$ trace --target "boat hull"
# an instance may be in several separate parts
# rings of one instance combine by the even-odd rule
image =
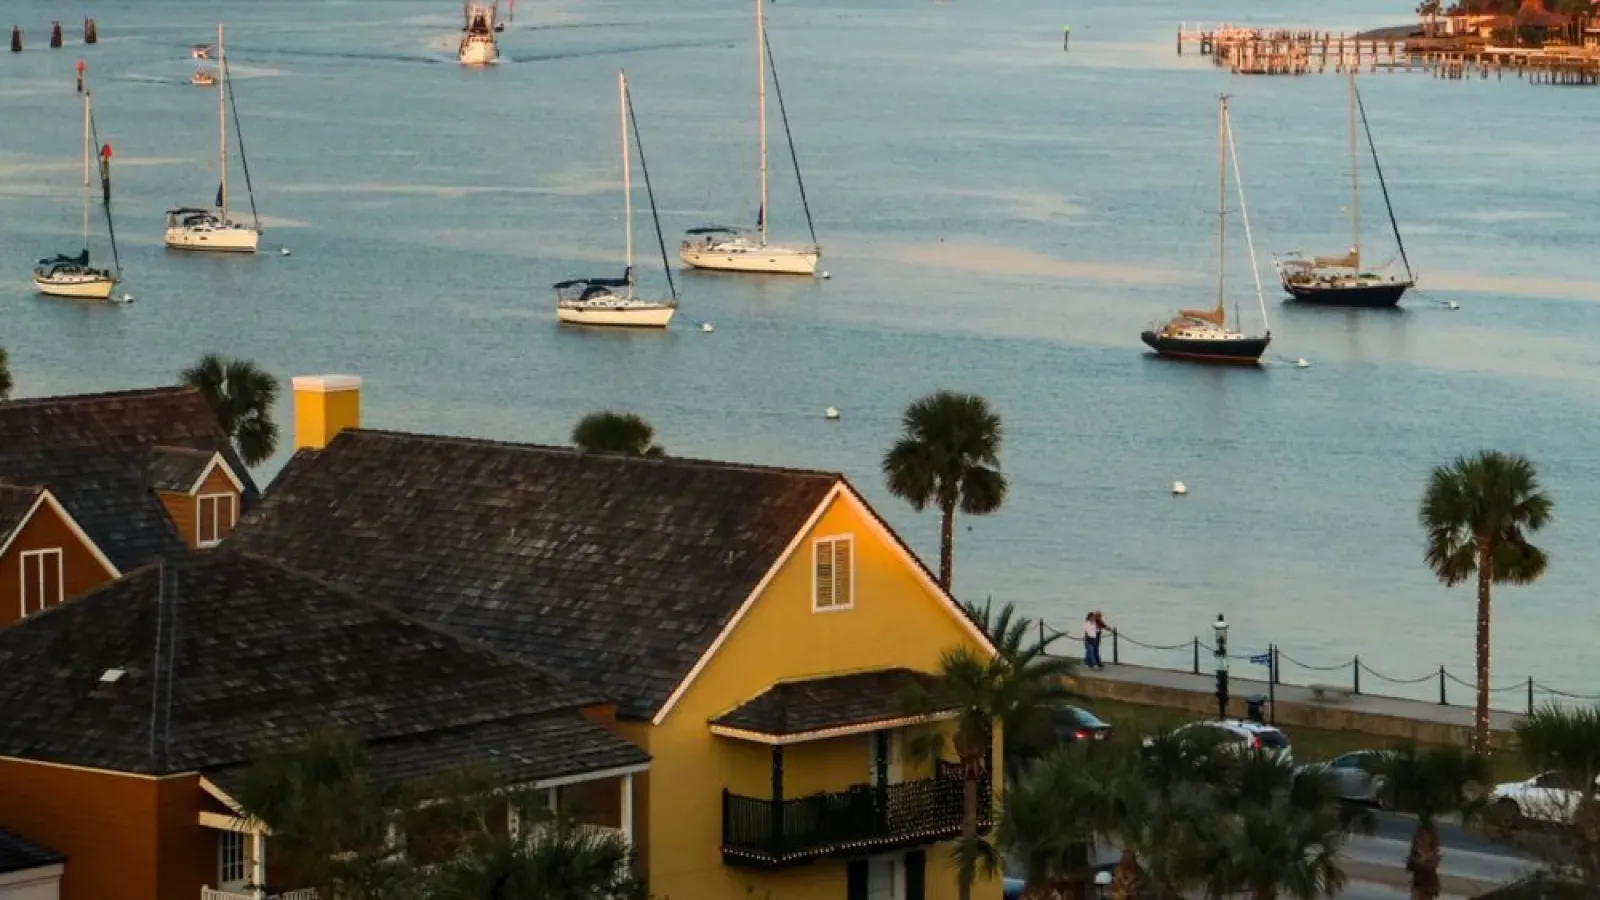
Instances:
[[[621,309],[587,309],[557,306],[557,318],[560,323],[594,326],[648,328],[666,328],[674,316],[675,308],[668,306]]]
[[[716,247],[687,247],[680,247],[679,258],[690,267],[704,270],[807,275],[814,275],[821,253],[816,250],[804,250],[776,247],[727,249]]]
[[[168,228],[165,233],[165,244],[168,248],[189,251],[246,253],[256,253],[260,234],[250,228],[230,228],[207,230],[194,230],[182,228]]]
[[[1283,287],[1295,301],[1310,305],[1362,308],[1389,308],[1397,306],[1404,293],[1413,285],[1406,282],[1389,282],[1349,286],[1309,285],[1284,282]]]
[[[1257,365],[1270,342],[1270,336],[1256,337],[1243,337],[1225,340],[1210,340],[1162,336],[1159,332],[1147,330],[1141,333],[1141,340],[1154,351],[1158,356],[1212,364]]]
[[[110,297],[116,282],[111,278],[85,278],[66,280],[56,280],[34,276],[34,284],[39,293],[48,296],[79,299],[105,300]]]
[[[467,66],[482,66],[495,63],[498,59],[498,50],[496,44],[493,40],[483,41],[467,40],[462,43],[458,51],[458,59],[461,64]]]

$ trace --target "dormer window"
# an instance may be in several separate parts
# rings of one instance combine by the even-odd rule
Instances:
[[[853,536],[843,535],[817,539],[813,544],[814,559],[813,582],[813,608],[815,612],[826,612],[852,609],[854,598],[854,579]]]
[[[63,550],[58,548],[23,551],[20,555],[20,615],[24,617],[40,612],[49,607],[60,603],[64,598],[64,583]]]
[[[202,548],[216,547],[232,530],[237,516],[237,496],[230,493],[204,494],[197,497],[197,545]]]

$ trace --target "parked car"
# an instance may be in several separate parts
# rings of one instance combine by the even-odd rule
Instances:
[[[1584,795],[1579,780],[1559,772],[1545,772],[1523,781],[1503,783],[1495,787],[1490,798],[1495,809],[1512,818],[1564,824],[1570,822]],[[1596,777],[1595,786],[1600,789],[1600,777]]]
[[[1214,741],[1220,746],[1231,748],[1237,752],[1258,751],[1277,757],[1287,763],[1292,761],[1292,748],[1287,734],[1273,726],[1253,722],[1231,719],[1217,719],[1192,722],[1175,729],[1171,734],[1201,740]]]
[[[1066,706],[1052,711],[1052,721],[1057,740],[1063,744],[1086,740],[1101,741],[1111,739],[1114,730],[1113,726],[1100,719],[1089,711],[1078,707]]]
[[[1382,752],[1374,750],[1359,750],[1346,753],[1331,760],[1309,763],[1297,767],[1296,771],[1301,774],[1314,773],[1330,778],[1336,785],[1342,798],[1347,801],[1374,805],[1382,810],[1388,803],[1386,781],[1383,776],[1374,774]]]
[[[1003,900],[1020,900],[1025,887],[1025,883],[1024,879],[1012,877],[1005,877],[1003,880]]]

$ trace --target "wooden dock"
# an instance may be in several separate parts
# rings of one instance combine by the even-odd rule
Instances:
[[[1600,85],[1600,48],[1550,47],[1535,49],[1491,46],[1479,38],[1368,37],[1307,30],[1274,30],[1224,25],[1208,28],[1186,23],[1178,28],[1176,45],[1179,56],[1190,46],[1233,74],[1266,75],[1301,75],[1328,71],[1343,73],[1348,67],[1372,71],[1423,70],[1440,79],[1458,80],[1476,76],[1502,78],[1509,73],[1530,83],[1560,85]]]

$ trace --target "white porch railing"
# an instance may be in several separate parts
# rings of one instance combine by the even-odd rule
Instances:
[[[209,887],[202,887],[201,900],[258,900],[258,897],[264,897],[264,900],[317,900],[318,896],[316,888],[308,888],[265,895],[259,895],[251,891],[234,891],[222,890]]]

